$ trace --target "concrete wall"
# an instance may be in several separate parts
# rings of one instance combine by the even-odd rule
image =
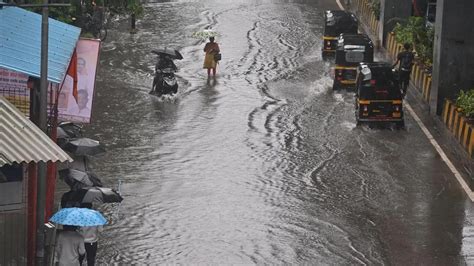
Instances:
[[[393,29],[397,22],[402,22],[406,21],[408,17],[412,15],[412,0],[381,0],[381,6],[380,23],[382,24],[379,30],[379,36],[382,36],[382,40],[385,42],[387,38],[387,34]],[[383,43],[384,47],[387,44]]]
[[[27,259],[27,229],[26,231],[27,216],[24,209],[20,211],[4,212],[0,212],[0,265],[26,265]]]
[[[435,28],[433,71],[432,87],[430,101],[430,108],[431,112],[441,115],[444,98],[449,98],[454,99],[462,88],[465,90],[474,88],[474,32],[471,20],[474,13],[474,0],[438,0]]]

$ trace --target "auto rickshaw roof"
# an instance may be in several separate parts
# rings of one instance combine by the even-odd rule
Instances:
[[[345,23],[349,22],[353,22],[357,23],[358,21],[356,16],[351,12],[343,10],[326,10],[325,14],[325,18],[326,22],[333,20],[336,20],[336,22],[341,22]]]
[[[339,38],[340,41],[345,45],[366,45],[373,46],[373,43],[371,39],[365,34],[358,34],[342,33]]]
[[[340,34],[338,41],[337,50],[373,50],[374,46],[370,38],[365,34],[354,34],[342,33],[344,34]]]
[[[392,64],[391,64],[387,62],[374,62],[370,63],[362,62],[364,63],[360,63],[358,69],[358,73],[362,74],[364,76],[364,80],[366,80],[376,78],[387,78],[387,76],[394,77],[393,71]]]

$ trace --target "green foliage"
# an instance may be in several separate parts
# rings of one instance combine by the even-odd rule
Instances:
[[[432,66],[433,55],[434,37],[434,29],[432,28],[428,28],[430,29],[426,29],[425,34],[420,35],[421,39],[415,44],[416,46],[416,51],[422,63],[427,66],[430,67]]]
[[[434,30],[433,28],[426,29],[424,19],[421,17],[409,17],[407,22],[403,24],[397,23],[394,29],[396,36],[396,41],[401,44],[406,43],[412,44],[419,58],[419,61],[429,68],[432,66],[433,54]]]
[[[377,20],[381,19],[380,18],[381,7],[380,0],[369,0],[369,5],[371,9],[375,16],[376,16]]]
[[[60,21],[70,24],[74,24],[74,14],[76,13],[76,9],[77,7],[73,5],[69,6],[71,7],[58,7],[50,8],[48,9],[49,15],[49,17],[53,18]],[[41,14],[42,12],[42,8],[40,7],[37,7],[33,8],[26,8],[29,10],[36,13]],[[43,4],[44,0],[33,0],[28,3],[31,4]]]
[[[456,100],[456,106],[461,109],[461,113],[462,113],[466,116],[472,118],[474,117],[474,89],[472,89],[466,92],[462,90],[460,92]]]
[[[81,0],[70,0],[71,7],[55,7],[49,8],[49,17],[62,21],[66,23],[71,24],[78,26],[78,22],[79,18],[85,14],[93,14],[94,7],[92,3],[95,2],[98,8],[104,6],[110,13],[110,15],[128,15],[135,14],[136,18],[142,16],[143,12],[143,6],[139,0],[85,0],[83,6],[81,6]],[[41,8],[31,8],[30,10],[37,13],[41,14],[42,10]],[[42,4],[44,0],[33,0],[29,3],[36,4]]]
[[[113,15],[122,15],[126,14],[128,15],[135,14],[136,17],[141,17],[143,14],[143,10],[144,12],[143,6],[140,1],[141,0],[108,0],[106,4]]]

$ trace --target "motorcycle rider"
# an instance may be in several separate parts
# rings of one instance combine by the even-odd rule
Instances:
[[[161,54],[158,56],[158,60],[155,66],[155,75],[151,92],[152,92],[156,91],[155,86],[160,86],[163,80],[163,70],[169,68],[173,70],[173,71],[177,71],[177,68],[172,59],[171,56],[165,54]]]

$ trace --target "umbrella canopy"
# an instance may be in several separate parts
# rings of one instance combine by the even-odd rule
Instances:
[[[60,138],[60,134],[62,136],[64,136],[64,138],[77,138],[81,137],[81,134],[82,126],[75,124],[71,122],[60,122],[57,129],[58,133],[58,138]]]
[[[93,188],[88,188],[86,193],[84,195],[81,202],[84,203],[113,203],[120,202],[124,199],[123,198],[116,190],[110,188],[98,187],[91,187]]]
[[[91,173],[86,172],[74,169],[65,169],[58,171],[60,178],[61,178],[73,189],[79,189],[87,187],[102,186],[102,183],[100,179],[95,175]]]
[[[58,140],[60,138],[70,138],[70,137],[64,129],[60,127],[57,127],[57,136]]]
[[[207,39],[207,38],[219,36],[219,35],[216,31],[208,29],[205,30],[196,32],[195,31],[192,35],[193,38],[202,39]]]
[[[64,146],[64,150],[65,150],[79,156],[90,155],[94,155],[99,154],[105,152],[104,146],[100,144],[99,141],[88,138],[80,138],[78,139],[72,140],[65,144]]]
[[[170,57],[171,59],[175,59],[179,60],[183,59],[183,57],[180,53],[179,51],[172,49],[168,48],[164,48],[162,49],[152,50],[151,52],[158,55],[166,55]]]
[[[73,190],[72,188],[71,190],[63,194],[61,198],[61,208],[81,207],[85,207],[89,208],[93,207],[91,203],[84,204],[83,205],[82,200],[87,190],[83,189]]]
[[[85,208],[63,208],[56,213],[51,217],[50,221],[55,223],[64,225],[81,226],[94,226],[103,225],[107,223],[107,221],[100,212],[91,209]]]
[[[57,127],[57,139],[56,143],[57,143],[59,147],[64,148],[64,146],[68,141],[70,137],[66,132],[65,130],[59,127]]]
[[[89,188],[83,188],[75,190],[71,190],[63,194],[61,201],[61,207],[71,207],[86,206],[87,204],[98,203],[117,203],[122,201],[123,197],[115,190],[110,188],[96,187]]]

